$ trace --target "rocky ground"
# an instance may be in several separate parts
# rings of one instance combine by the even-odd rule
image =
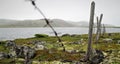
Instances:
[[[63,47],[61,46],[61,42],[57,42],[57,38],[55,37],[50,37],[50,36],[39,38],[38,37],[23,39],[16,39],[12,41],[11,40],[5,41],[1,41],[0,44],[0,64],[11,64],[15,63],[24,64],[26,61],[29,64],[120,64],[120,34],[118,33],[112,33],[111,35],[109,34],[104,35],[106,36],[102,36],[99,42],[100,43],[95,44],[94,42],[94,38],[93,40],[91,57],[90,61],[85,62],[83,60],[86,54],[87,46],[87,39],[88,35],[87,34],[81,35],[72,35],[66,34],[62,36],[61,35],[62,43],[63,43],[65,47],[65,51],[63,51]]]

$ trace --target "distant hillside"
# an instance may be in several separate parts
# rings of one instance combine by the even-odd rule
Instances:
[[[76,26],[69,22],[59,19],[52,19],[51,21],[51,25],[55,27],[76,27]]]
[[[12,20],[0,19],[0,27],[44,27],[42,26],[46,25],[45,20],[44,19],[36,20],[25,20],[21,21],[17,20]],[[51,25],[55,27],[76,27],[70,23],[67,22],[63,20],[57,19],[52,19],[54,20],[50,20]]]
[[[44,27],[46,24],[44,19],[34,20],[14,20],[4,19],[0,19],[0,27]],[[66,21],[59,19],[51,19],[50,22],[53,27],[88,27],[89,25],[89,23],[85,21],[76,22]],[[114,27],[112,25],[108,25],[106,24],[107,27],[112,27],[110,26]]]
[[[79,27],[88,27],[89,25],[90,24],[86,21],[82,21],[78,22],[69,22],[72,24]]]

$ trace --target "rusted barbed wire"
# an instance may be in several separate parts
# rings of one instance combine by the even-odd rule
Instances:
[[[52,26],[47,18],[44,14],[40,9],[41,8],[38,8],[35,2],[35,0],[28,0],[32,2],[31,3],[39,13],[43,16],[46,23],[46,25],[44,27],[48,25],[52,30],[57,38],[59,42],[61,42],[63,49],[64,52],[65,50],[65,48],[63,43],[62,42],[62,41],[55,30]]]
[[[46,23],[45,27],[47,24],[53,31],[55,35],[58,39],[59,42],[63,41],[59,38],[57,33],[51,25],[49,21],[43,13],[36,5],[35,0],[28,0],[31,1],[32,4],[39,13],[43,16]]]

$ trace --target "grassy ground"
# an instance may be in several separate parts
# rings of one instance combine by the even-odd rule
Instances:
[[[75,60],[75,61],[79,60],[85,56],[85,53],[87,49],[87,43],[88,35],[86,34],[82,34],[84,35],[77,35],[72,37],[70,36],[59,37],[62,39],[62,44],[63,42],[67,50],[77,50],[80,52],[73,54],[67,52],[63,52],[62,49],[62,47],[55,46],[57,45],[61,42],[57,42],[57,38],[53,36],[38,38],[34,37],[32,38],[20,39],[16,39],[14,40],[16,44],[21,45],[25,45],[33,47],[32,46],[34,45],[27,43],[30,42],[37,40],[41,41],[45,41],[48,42],[44,45],[49,49],[47,50],[40,50],[36,51],[36,55],[35,58],[32,59],[35,61],[37,60],[38,62],[39,60],[42,61],[53,61],[57,60],[58,61],[62,59],[67,60]],[[105,59],[108,60],[110,60],[110,55],[111,56],[114,58],[114,57],[120,59],[120,44],[117,44],[117,41],[120,40],[120,33],[111,33],[109,34],[105,34],[103,37],[102,35],[98,43],[96,45],[95,40],[95,36],[94,34],[92,45],[93,48],[101,50],[107,54],[106,57],[109,58],[109,59]],[[115,58],[113,61],[112,59],[110,63],[113,64],[119,64],[120,62],[117,60]],[[2,51],[7,52],[9,50],[4,50],[4,46],[3,45],[5,44],[0,44],[0,51]],[[114,40],[111,42],[106,42],[102,40],[106,38],[109,38]],[[81,44],[71,44],[71,42],[77,42],[81,41],[81,39],[83,40]],[[111,50],[114,52],[112,54],[108,52]],[[53,52],[52,54],[48,53],[48,51],[52,51]],[[5,59],[6,60],[9,62],[10,62],[13,60]],[[4,60],[0,60],[0,63],[4,62]]]

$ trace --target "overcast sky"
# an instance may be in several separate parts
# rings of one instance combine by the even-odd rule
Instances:
[[[41,9],[46,16],[47,18],[54,19],[54,18],[57,19],[61,19],[69,21],[89,21],[90,7],[90,3],[91,1],[95,1],[96,5],[95,14],[95,16],[100,16],[101,13],[105,14],[104,15],[102,23],[116,25],[120,26],[120,0],[36,0],[36,2],[37,6]],[[22,20],[27,19],[39,19],[44,18],[40,15],[42,14],[39,14],[31,4],[29,1],[21,0],[0,0],[0,19],[15,19],[19,20],[18,19]]]

